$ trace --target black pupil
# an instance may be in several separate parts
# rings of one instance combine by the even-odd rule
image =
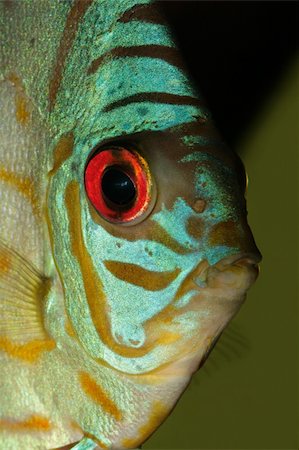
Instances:
[[[106,170],[102,178],[102,190],[106,198],[110,201],[117,205],[122,206],[128,205],[135,197],[135,188],[134,184],[128,175],[120,169],[112,167]]]

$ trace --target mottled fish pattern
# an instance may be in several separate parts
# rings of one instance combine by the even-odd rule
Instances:
[[[222,141],[198,92],[192,84],[164,18],[149,0],[35,0],[0,2],[1,57],[0,62],[0,213],[0,450],[52,449],[73,444],[75,449],[135,448],[141,445],[168,416],[193,374],[204,361],[217,338],[243,302],[247,290],[256,278],[260,255],[248,226],[245,199],[246,178],[241,161]]]

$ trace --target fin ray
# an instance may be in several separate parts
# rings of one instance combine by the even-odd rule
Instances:
[[[10,247],[0,238],[0,337],[4,337],[19,342],[26,342],[31,339],[50,339],[44,327],[43,318],[43,303],[48,294],[51,284],[51,280],[42,275],[31,263],[24,258],[16,251]]]

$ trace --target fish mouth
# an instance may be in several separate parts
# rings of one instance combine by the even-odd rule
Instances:
[[[201,291],[206,290],[204,289],[223,290],[222,295],[225,295],[226,290],[232,290],[240,293],[240,291],[247,291],[251,285],[255,282],[259,272],[259,267],[258,265],[261,260],[261,255],[253,253],[239,253],[224,258],[213,265],[211,265],[206,261],[201,263],[192,275],[192,280],[195,287]]]
[[[221,259],[211,266],[207,260],[202,260],[189,276],[187,290],[191,290],[195,293],[188,307],[194,313],[199,315],[200,320],[199,327],[195,333],[189,335],[183,345],[177,358],[171,361],[167,367],[160,371],[160,376],[182,378],[190,376],[202,367],[227,325],[239,310],[246,297],[246,292],[255,281],[259,272],[259,264],[262,256],[258,253],[238,253]]]

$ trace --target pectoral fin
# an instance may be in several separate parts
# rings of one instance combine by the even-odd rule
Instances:
[[[43,276],[31,263],[26,260],[18,253],[7,245],[0,238],[0,344],[6,341],[6,345],[14,346],[15,343],[24,344],[32,343],[34,341],[40,343],[45,340],[49,341],[49,337],[44,327],[43,320],[43,306],[51,286],[51,280]]]

